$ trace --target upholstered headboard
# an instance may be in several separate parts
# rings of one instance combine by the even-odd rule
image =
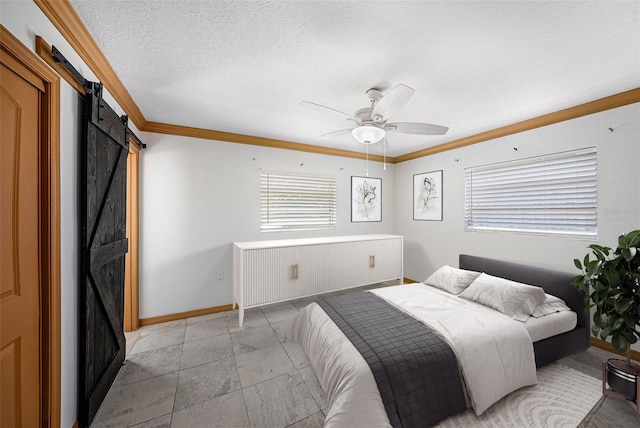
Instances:
[[[464,269],[487,273],[487,274],[541,287],[548,293],[563,299],[566,303],[577,315],[577,327],[571,332],[565,333],[565,338],[560,337],[552,338],[536,343],[536,362],[539,367],[561,357],[588,348],[590,341],[590,322],[589,315],[584,313],[584,293],[574,288],[570,283],[574,275],[568,273],[486,258],[461,254],[459,258],[459,268]],[[567,349],[558,350],[559,345]]]

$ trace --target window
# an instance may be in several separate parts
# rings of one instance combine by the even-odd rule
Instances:
[[[465,230],[515,231],[519,232],[550,235],[594,237],[597,233],[597,158],[596,147],[525,159],[518,161],[469,168],[465,169]]]
[[[286,231],[320,229],[335,229],[336,223],[336,178],[261,172],[261,231]]]

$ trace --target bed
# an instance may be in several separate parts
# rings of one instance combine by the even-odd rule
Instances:
[[[570,311],[561,315],[566,320],[559,334],[549,335],[545,317],[533,321],[534,327],[523,327],[525,323],[517,321],[482,304],[422,283],[385,287],[347,296],[325,299],[309,305],[280,329],[286,338],[300,342],[308,356],[329,402],[324,426],[400,426],[433,425],[449,416],[470,407],[479,415],[501,398],[515,390],[536,383],[536,368],[576,352],[580,352],[589,346],[589,320],[582,310],[584,296],[570,285],[571,274],[468,255],[459,255],[459,268],[480,275],[469,290],[480,290],[477,285],[487,278],[508,280],[540,287],[548,294],[562,299]],[[377,335],[384,330],[392,331],[378,346],[387,347],[372,353],[366,339],[378,342]],[[406,354],[425,363],[428,367],[416,367],[413,361],[409,362],[413,371],[403,371],[407,365]],[[381,365],[384,359],[393,362],[391,367]],[[389,384],[400,385],[399,389],[391,390]],[[359,332],[350,328],[360,323]],[[423,372],[430,372],[422,381]]]
[[[589,315],[584,313],[584,293],[569,285],[574,275],[567,273],[475,256],[469,255],[459,255],[459,268],[469,270],[478,271],[524,283],[542,287],[547,293],[561,298],[576,315],[576,326],[570,331],[534,342],[534,346],[536,366],[540,367],[572,354],[586,350],[590,345],[590,322]]]

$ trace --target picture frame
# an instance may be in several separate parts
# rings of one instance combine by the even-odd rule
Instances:
[[[351,222],[382,222],[382,179],[378,178],[355,176],[351,176]]]
[[[413,220],[422,221],[443,221],[443,170],[414,174],[413,179]]]

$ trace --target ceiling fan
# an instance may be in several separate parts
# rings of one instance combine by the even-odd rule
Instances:
[[[302,101],[301,104],[314,109],[337,114],[354,123],[354,126],[325,134],[317,138],[329,138],[351,133],[355,140],[366,145],[377,143],[385,139],[387,133],[398,133],[424,135],[445,135],[449,127],[425,123],[413,122],[404,122],[388,123],[388,119],[407,103],[412,96],[415,90],[403,84],[398,84],[384,94],[379,90],[371,87],[366,93],[371,106],[357,110],[353,116],[330,107],[307,101]]]

